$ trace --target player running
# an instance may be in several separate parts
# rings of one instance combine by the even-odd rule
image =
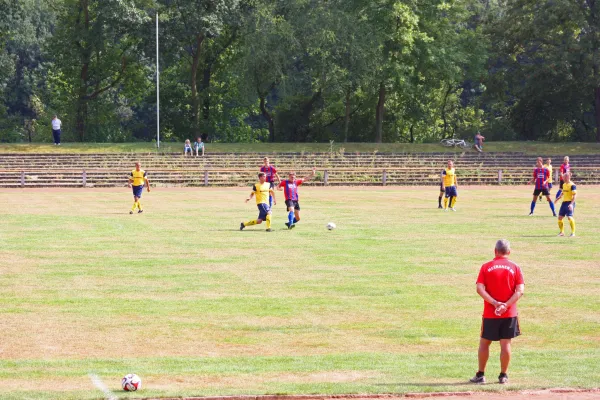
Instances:
[[[240,225],[240,230],[243,230],[245,227],[260,224],[261,224],[264,219],[266,222],[266,231],[271,233],[271,210],[269,206],[269,196],[272,196],[274,204],[276,204],[275,194],[269,183],[266,180],[266,175],[263,171],[258,174],[259,182],[253,185],[253,190],[250,195],[245,201],[247,203],[254,196],[256,196],[256,203],[259,211],[259,215],[257,219],[246,222],[242,222]]]
[[[533,178],[527,183],[530,184],[535,181],[535,188],[533,194],[533,199],[531,203],[531,208],[529,216],[532,216],[536,205],[536,200],[540,194],[545,195],[547,200],[552,211],[554,218],[556,215],[554,204],[550,198],[548,187],[548,182],[550,178],[548,169],[543,167],[543,160],[540,156],[537,159],[536,167],[533,171]]]
[[[149,193],[150,191],[150,187],[148,178],[145,171],[141,169],[141,165],[139,162],[135,162],[135,169],[131,171],[130,176],[128,180],[128,187],[133,189],[134,202],[131,211],[130,209],[130,214],[133,214],[136,208],[138,208],[138,213],[142,213],[143,211],[140,201],[142,194],[144,186],[146,186]]]
[[[567,173],[567,172],[571,173],[571,169],[568,156],[564,156],[563,163],[560,167],[559,174],[559,180],[560,186],[558,191],[557,192],[555,202],[559,198],[562,192],[564,181],[565,183],[563,175]]]
[[[444,207],[444,211],[448,211],[448,205],[452,211],[456,211],[455,207],[456,203],[457,195],[457,180],[454,165],[452,160],[448,160],[447,166],[448,168],[444,169],[441,174],[441,179],[442,183],[441,190],[445,191]]]
[[[553,168],[551,164],[551,159],[549,158],[548,157],[546,163],[542,166],[547,169],[548,169],[550,178],[549,177],[548,184],[548,190],[549,194],[553,186]],[[542,199],[543,195],[541,193],[538,198],[538,201],[542,201]],[[556,199],[555,202],[556,204]]]
[[[316,168],[313,167],[311,174],[301,179],[296,179],[296,175],[295,172],[290,172],[287,180],[282,180],[278,186],[278,190],[284,190],[285,202],[288,212],[288,220],[285,224],[289,229],[293,229],[298,221],[300,221],[300,206],[298,200],[298,187],[311,178],[315,176]]]
[[[562,185],[563,189],[561,195],[556,199],[564,198],[559,211],[558,224],[560,231],[558,236],[564,236],[564,224],[563,220],[565,216],[568,218],[572,233],[571,233],[570,237],[575,237],[575,221],[573,217],[575,205],[576,191],[576,185],[571,180],[571,173],[567,171],[564,175],[564,182]]]
[[[266,182],[270,183],[270,188],[273,189],[275,188],[275,177],[278,184],[281,180],[277,173],[275,166],[270,165],[269,158],[264,156],[263,161],[263,166],[261,166],[260,171],[266,174]],[[272,207],[273,203],[273,197],[269,195],[269,206]]]

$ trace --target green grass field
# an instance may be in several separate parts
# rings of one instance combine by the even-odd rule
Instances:
[[[333,151],[351,153],[357,152],[404,153],[433,152],[464,152],[458,148],[446,148],[438,144],[380,143],[336,143],[332,145],[327,143],[206,143],[206,154],[221,152],[256,153],[304,152],[309,153]],[[49,143],[0,144],[0,153],[132,153],[146,153],[160,151],[166,153],[183,152],[183,143],[162,142],[159,151],[152,142],[140,142],[138,143],[64,143],[59,147]],[[595,154],[600,153],[600,143],[554,143],[529,141],[530,142],[485,142],[485,152],[521,152],[533,155],[556,155]]]
[[[534,217],[528,217],[531,187],[461,187],[457,213],[444,213],[437,209],[437,188],[306,188],[301,189],[302,220],[294,231],[285,230],[283,201],[275,207],[274,232],[264,233],[264,225],[238,230],[240,221],[256,218],[256,206],[244,203],[248,189],[157,189],[143,195],[144,214],[129,215],[130,193],[127,189],[87,190],[0,190],[0,399],[87,399],[104,397],[91,383],[88,373],[96,373],[119,397],[133,397],[281,393],[390,393],[477,390],[493,391],[553,387],[600,387],[600,219],[596,201],[600,196],[600,187],[580,187],[576,213],[578,237],[557,238],[558,227],[546,203],[539,203]],[[464,383],[475,373],[482,301],[475,291],[475,281],[480,265],[492,258],[495,239],[508,238],[513,246],[512,259],[523,267],[527,291],[520,304],[522,336],[515,340],[509,387],[492,384],[474,387]],[[133,371],[143,378],[143,390],[133,395],[120,392],[120,377]],[[493,347],[488,373],[492,382],[498,373],[498,346]],[[338,223],[335,231],[324,229],[329,220]]]

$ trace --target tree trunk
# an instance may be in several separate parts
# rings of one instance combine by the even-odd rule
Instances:
[[[203,119],[203,127],[205,131],[208,126],[210,117],[210,87],[212,71],[212,64],[210,63],[204,68],[203,75],[202,87],[203,99],[203,107],[202,111]]]
[[[266,108],[266,103],[265,99],[266,95],[260,95],[260,107],[263,117],[267,120],[268,124],[269,136],[269,141],[274,143],[275,139],[275,131],[273,118]]]
[[[411,124],[410,129],[410,143],[414,143],[414,124]]]
[[[594,104],[595,108],[596,132],[596,141],[600,143],[600,87],[596,87],[594,91],[595,93],[595,100]]]
[[[81,59],[81,68],[76,110],[76,133],[79,141],[84,141],[85,137],[86,125],[88,110],[87,103],[88,99],[87,98],[89,67],[91,60],[91,51],[86,40],[89,34],[90,23],[89,12],[89,7],[88,0],[80,0],[80,14],[82,11],[84,18],[83,25],[84,34],[82,39],[79,43],[78,41]],[[79,20],[77,22],[79,25]]]
[[[351,95],[350,91],[346,91],[345,108],[345,112],[344,133],[344,143],[347,143],[350,119],[350,112],[351,114],[350,107],[350,95]]]
[[[376,143],[382,143],[382,133],[383,121],[385,106],[385,98],[386,92],[385,87],[383,82],[381,81],[379,91],[379,98],[376,109],[376,135],[375,139]]]
[[[194,133],[195,137],[200,137],[200,122],[199,101],[198,96],[197,75],[199,67],[201,48],[204,38],[203,34],[199,33],[196,37],[196,48],[193,54],[193,60],[191,70],[191,81],[192,103],[192,110],[194,129]]]
[[[443,131],[443,138],[448,138],[447,133],[448,125],[447,121],[446,112],[447,100],[452,88],[450,84],[449,85],[448,89],[445,94],[441,112],[444,126]]]

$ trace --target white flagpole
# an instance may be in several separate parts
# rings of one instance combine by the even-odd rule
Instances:
[[[159,76],[159,35],[158,28],[159,30],[158,11],[156,14],[156,97],[157,95],[156,102],[157,126],[157,148],[160,148],[160,120],[159,91],[159,81],[160,83]]]

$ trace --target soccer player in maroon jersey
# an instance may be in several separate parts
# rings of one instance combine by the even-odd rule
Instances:
[[[275,177],[278,183],[280,182],[280,178],[277,173],[277,169],[271,165],[268,157],[263,157],[263,167],[262,165],[259,171],[265,173],[266,178],[266,182],[270,183],[270,188],[273,189],[275,188]],[[269,198],[269,204],[271,208],[273,204],[273,198],[271,195]]]
[[[535,182],[535,188],[533,194],[533,200],[531,204],[531,210],[529,216],[533,215],[536,203],[537,197],[542,193],[546,198],[552,211],[554,218],[556,215],[554,204],[550,198],[548,187],[548,182],[550,179],[550,174],[548,169],[543,167],[543,159],[538,156],[536,168],[533,171],[533,178],[527,183]]]
[[[314,177],[316,169],[314,167],[311,174],[301,179],[296,179],[296,175],[295,172],[290,172],[287,180],[282,180],[278,186],[278,190],[283,190],[285,197],[285,203],[288,209],[288,221],[285,225],[290,229],[294,228],[296,223],[300,220],[300,206],[298,200],[298,187],[311,178]]]
[[[571,172],[571,168],[569,162],[569,157],[565,155],[563,162],[564,163],[560,166],[559,177],[560,187],[556,194],[556,199],[558,199],[562,193],[563,186],[565,181],[564,176],[567,172]]]
[[[499,341],[501,349],[500,357],[501,371],[498,378],[501,385],[508,382],[507,371],[510,363],[511,353],[511,339],[520,335],[518,315],[516,304],[524,292],[524,281],[522,272],[520,267],[508,259],[510,252],[510,244],[505,238],[497,241],[495,248],[495,258],[491,261],[482,265],[476,282],[477,292],[484,300],[484,307],[480,341],[478,353],[478,372],[470,381],[474,383],[485,383],[485,370],[489,355],[489,347],[493,341]]]

